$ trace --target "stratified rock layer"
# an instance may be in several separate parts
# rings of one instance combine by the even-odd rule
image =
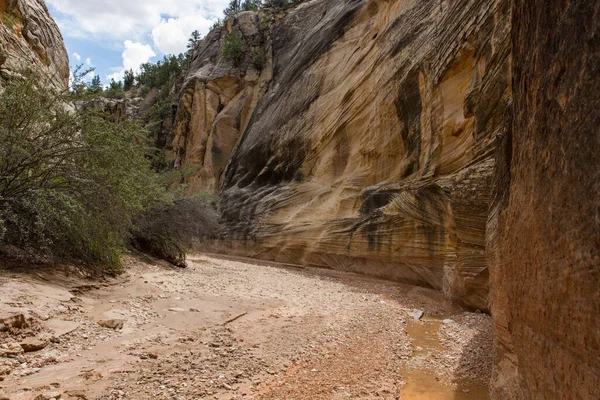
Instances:
[[[495,132],[500,131],[510,89],[509,66],[509,7],[507,1],[372,1],[311,0],[279,15],[243,13],[221,30],[211,32],[198,49],[179,108],[173,148],[180,163],[192,173],[187,179],[191,192],[222,190],[220,206],[225,229],[217,248],[254,257],[343,269],[444,289],[446,296],[474,308],[488,309],[488,273],[485,256],[485,235],[492,171]],[[218,51],[231,29],[243,33],[247,55],[261,45],[268,57],[264,70],[258,75],[248,57],[236,68]]]
[[[43,0],[0,0],[0,77],[4,80],[9,80],[27,68],[39,74],[52,85],[59,89],[64,89],[68,88],[69,72],[69,61],[62,36],[56,24],[50,15]]]
[[[496,399],[600,399],[600,83],[600,3],[596,1],[514,0],[513,4],[514,22],[512,33],[514,109],[513,122],[504,134],[497,159],[498,169],[493,206],[490,215],[488,243],[490,258],[492,296],[492,311],[495,327],[497,357],[491,391]]]

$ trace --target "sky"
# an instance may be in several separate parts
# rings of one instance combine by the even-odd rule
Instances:
[[[79,64],[96,69],[95,74],[99,75],[103,83],[107,84],[113,78],[117,81],[122,79],[123,72],[127,69],[139,70],[139,65],[149,61],[155,61],[168,54],[178,54],[186,50],[187,41],[192,31],[197,30],[204,36],[217,19],[222,17],[222,12],[229,0],[107,0],[103,1],[91,0],[46,0],[46,4],[61,30],[69,56],[72,69]]]

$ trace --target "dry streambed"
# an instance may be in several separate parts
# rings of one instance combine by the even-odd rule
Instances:
[[[483,399],[487,397],[486,382],[489,378],[491,355],[491,321],[487,315],[463,312],[443,302],[439,293],[431,290],[372,279],[341,272],[267,264],[249,260],[196,255],[187,270],[174,270],[165,265],[130,259],[127,276],[97,284],[56,273],[24,274],[4,272],[0,278],[0,399],[240,399]],[[421,319],[415,319],[417,309],[423,312]]]

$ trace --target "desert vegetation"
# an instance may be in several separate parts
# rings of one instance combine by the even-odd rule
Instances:
[[[152,168],[154,154],[148,130],[133,121],[111,121],[103,114],[93,110],[77,111],[70,105],[75,95],[71,91],[57,92],[40,83],[39,75],[25,71],[20,79],[13,80],[3,90],[0,106],[0,242],[3,252],[14,257],[47,261],[56,259],[73,261],[100,270],[119,272],[121,267],[120,256],[130,243],[181,266],[185,265],[183,234],[190,241],[194,233],[181,230],[181,218],[192,218],[194,213],[204,213],[207,209],[204,198],[176,200],[174,192],[168,190],[168,179]],[[160,71],[147,68],[143,79],[149,79],[152,74],[160,79]],[[82,90],[93,90],[97,81]],[[156,224],[162,214],[169,217]],[[155,234],[149,231],[154,228],[159,229]]]

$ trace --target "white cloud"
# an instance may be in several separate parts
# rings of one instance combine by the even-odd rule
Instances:
[[[201,32],[207,32],[214,23],[214,20],[205,18],[201,15],[197,16],[184,16],[177,18],[162,19],[159,24],[152,29],[152,36],[154,44],[159,51],[164,54],[178,54],[186,51],[188,39],[193,31],[197,30]]]
[[[88,1],[74,0],[46,0],[58,13],[56,18],[62,31],[68,36],[81,38],[85,37],[90,38],[104,37],[113,39],[143,41],[149,33],[156,29],[155,42],[160,47],[167,49],[181,48],[180,42],[185,43],[193,30],[197,29],[203,34],[207,33],[214,20],[222,16],[222,11],[227,5],[229,0],[123,0]],[[166,33],[176,33],[177,38],[167,38]]]
[[[85,61],[86,65],[91,66],[92,66],[92,62],[90,58],[85,58],[87,59]]]
[[[123,66],[113,68],[113,73],[107,76],[109,82],[112,78],[116,81],[122,80],[125,71],[131,69],[135,72],[139,72],[141,64],[148,62],[153,57],[156,55],[152,48],[148,45],[137,42],[133,42],[127,39],[124,43],[125,49],[122,54],[123,62]]]
[[[178,54],[186,50],[187,42],[192,31],[197,30],[204,36],[208,32],[216,19],[222,17],[222,11],[231,0],[107,0],[103,1],[73,0],[46,0],[53,10],[53,14],[63,34],[68,37],[101,42],[104,47],[112,47],[118,43],[124,43],[123,65],[109,69],[108,79],[121,80],[124,70],[131,68],[137,71],[140,63],[146,62],[157,53],[168,54]],[[86,64],[91,67],[91,60],[86,59]],[[77,54],[76,58],[79,62],[81,57]],[[92,53],[97,63],[99,59]]]
[[[81,61],[81,57],[76,51],[75,53],[74,51],[73,56],[78,62]]]

